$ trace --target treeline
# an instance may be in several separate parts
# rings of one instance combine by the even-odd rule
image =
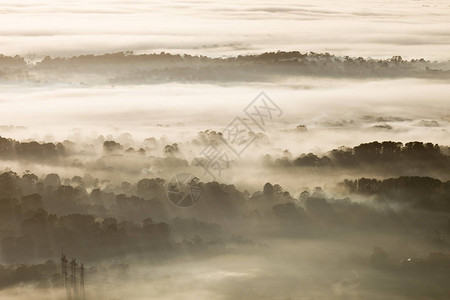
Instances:
[[[271,80],[276,76],[315,76],[338,77],[408,77],[431,78],[448,78],[450,74],[450,62],[433,62],[423,59],[404,60],[399,56],[394,56],[389,59],[377,59],[343,56],[337,56],[327,53],[301,53],[297,51],[286,52],[282,51],[264,53],[257,55],[240,55],[235,57],[215,58],[204,56],[199,56],[172,54],[162,52],[158,54],[142,54],[138,55],[130,51],[99,55],[83,55],[66,58],[62,57],[52,58],[48,56],[33,65],[25,65],[23,58],[0,56],[0,78],[7,80],[9,73],[23,71],[22,78],[29,80],[33,73],[40,73],[40,78],[48,81],[57,80],[64,80],[57,74],[64,74],[66,80],[71,80],[71,76],[77,74],[97,74],[109,83],[121,84],[130,83],[154,83],[170,81],[242,81]]]
[[[387,205],[383,210],[378,210],[368,202],[359,202],[353,201],[349,198],[334,198],[321,188],[317,187],[311,191],[305,190],[296,199],[288,192],[283,190],[280,186],[267,183],[262,190],[251,195],[249,199],[250,207],[248,218],[258,225],[259,234],[264,235],[281,236],[295,238],[315,238],[334,237],[351,233],[383,233],[387,232],[396,233],[403,233],[405,229],[411,227],[413,221],[405,217],[406,211],[395,211]],[[416,227],[407,234],[415,235],[417,230],[421,230],[424,228]]]
[[[86,262],[107,257],[121,256],[128,254],[140,254],[153,251],[167,251],[171,249],[170,236],[170,228],[168,224],[163,222],[153,222],[151,218],[146,219],[139,225],[128,222],[119,222],[113,218],[99,219],[92,215],[73,214],[64,216],[57,216],[40,209],[32,212],[23,217],[19,231],[16,235],[6,236],[1,239],[1,246],[2,260],[11,262],[26,261],[33,261],[45,258],[57,257],[63,251],[70,251],[74,253],[79,253],[79,258]]]
[[[387,141],[375,142],[364,143],[352,148],[342,147],[329,151],[323,155],[319,155],[312,153],[305,153],[293,158],[290,154],[278,157],[267,154],[261,161],[265,167],[274,168],[313,168],[321,171],[346,169],[377,172],[384,176],[401,176],[406,175],[435,177],[447,180],[450,167],[450,147],[441,145],[415,141],[406,143]],[[0,136],[0,159],[7,160],[13,160],[44,161],[51,164],[68,163],[77,167],[83,166],[91,170],[112,170],[119,167],[122,171],[138,172],[142,170],[142,160],[145,164],[165,169],[175,166],[182,167],[189,167],[189,161],[176,156],[183,151],[183,144],[171,143],[165,140],[158,141],[153,138],[146,139],[139,147],[133,148],[131,142],[121,143],[111,140],[106,140],[101,136],[91,145],[78,145],[69,141],[55,143],[21,142]],[[199,132],[199,137],[193,140],[192,145],[196,146],[205,143],[216,143],[219,137],[215,131]],[[132,158],[136,164],[124,163],[128,158]],[[92,161],[86,161],[87,155],[91,155]]]
[[[82,213],[92,213],[102,218],[114,216],[124,220],[142,220],[150,215],[157,216],[163,220],[167,215],[162,204],[165,194],[163,179],[143,179],[134,185],[124,182],[119,187],[114,187],[106,181],[101,181],[88,175],[83,178],[76,176],[71,179],[61,179],[58,174],[49,174],[41,179],[31,173],[26,173],[21,176],[11,171],[0,174],[0,223],[13,222],[16,217],[20,220],[22,215],[28,210],[45,209],[52,213],[59,214]]]
[[[16,264],[4,266],[5,265],[0,265],[0,289],[22,283],[31,283],[41,288],[52,287],[57,287],[61,286],[62,280],[61,282],[60,267],[52,260],[48,260],[44,263],[40,264]]]
[[[55,257],[62,250],[69,249],[84,255],[79,257],[88,260],[127,254],[139,254],[163,250],[168,251],[174,246],[170,233],[172,223],[175,228],[174,234],[187,240],[186,248],[190,246],[189,240],[199,234],[205,237],[218,238],[219,226],[195,219],[178,218],[170,219],[168,213],[171,207],[166,198],[165,181],[158,178],[141,180],[134,184],[124,182],[118,186],[114,186],[107,182],[98,180],[87,175],[83,177],[76,176],[71,179],[62,178],[57,174],[49,174],[42,178],[28,172],[20,176],[10,171],[0,175],[0,252],[2,261],[11,262],[32,261]],[[205,197],[209,200],[203,201],[196,214],[219,218],[239,216],[244,197],[234,187],[207,182],[204,186]],[[194,247],[202,239],[198,235]]]
[[[365,195],[371,195],[376,196],[376,199],[383,202],[396,202],[417,208],[446,212],[450,212],[450,181],[442,182],[440,180],[428,177],[409,177],[405,176],[403,177],[386,179],[382,180],[363,178],[355,180],[346,180],[340,185],[350,193],[357,193]]]
[[[170,248],[169,224],[162,222],[152,221],[151,214],[164,219],[163,209],[157,200],[145,200],[135,196],[116,195],[112,192],[95,189],[89,194],[84,186],[87,186],[80,177],[75,177],[70,180],[71,185],[63,185],[64,181],[56,174],[49,174],[42,181],[35,174],[27,173],[20,177],[15,172],[6,172],[0,175],[0,222],[1,254],[2,260],[9,262],[32,262],[36,260],[56,257],[63,251],[70,249],[77,253],[81,253],[80,258],[87,260],[132,253]],[[137,185],[140,192],[145,193],[147,188],[152,188],[152,180],[144,180]]]
[[[112,257],[129,253],[141,253],[159,251],[169,251],[178,247],[173,241],[174,236],[188,241],[193,240],[186,245],[210,247],[211,241],[219,245],[224,237],[221,225],[226,224],[228,233],[245,236],[259,236],[296,238],[307,237],[322,237],[348,234],[354,232],[402,233],[420,239],[424,237],[442,243],[440,234],[450,232],[448,221],[450,190],[450,183],[429,178],[405,177],[389,179],[383,181],[360,179],[355,181],[347,180],[340,185],[352,197],[356,194],[374,197],[385,205],[383,210],[374,207],[370,201],[353,201],[349,198],[334,198],[319,187],[295,196],[277,184],[266,183],[261,190],[251,194],[246,191],[241,191],[234,186],[215,182],[201,183],[202,195],[197,205],[193,209],[181,211],[170,204],[166,197],[165,181],[159,178],[143,179],[133,184],[125,182],[115,186],[106,181],[101,181],[88,175],[83,177],[63,178],[56,174],[49,174],[42,178],[28,172],[20,176],[13,172],[4,172],[0,177],[0,254],[3,261],[11,262],[32,261],[57,257],[62,250],[70,249],[81,255],[76,256],[85,261],[103,257]],[[432,223],[423,223],[407,214],[410,206],[425,214],[437,212]],[[232,239],[238,243],[251,244],[245,237]],[[402,210],[393,210],[390,205],[405,204]],[[443,222],[435,222],[443,217]],[[208,240],[201,244],[202,239]]]
[[[75,177],[70,180],[61,179],[58,174],[49,174],[42,179],[31,173],[25,173],[21,177],[13,172],[6,172],[0,175],[0,207],[1,251],[2,259],[9,262],[24,261],[55,257],[61,250],[72,249],[78,253],[84,253],[85,257],[79,257],[85,260],[99,258],[103,255],[108,256],[120,255],[129,252],[141,251],[168,247],[169,237],[169,224],[162,222],[154,222],[149,216],[156,216],[160,219],[164,217],[164,209],[158,200],[145,200],[136,196],[117,195],[109,191],[107,187],[102,191],[98,188],[88,192],[86,187],[102,183],[88,176],[85,183],[81,177]],[[137,185],[137,192],[151,197],[149,190],[156,192],[154,188],[158,180],[141,180]]]
[[[20,142],[9,138],[5,138],[0,136],[0,159],[20,160],[23,159],[50,160],[56,160],[65,154],[65,147],[60,143],[55,144],[53,143],[39,143],[35,141],[27,142]]]
[[[287,157],[273,159],[269,154],[263,159],[267,166],[290,167],[336,168],[347,168],[356,169],[364,167],[385,171],[398,170],[405,172],[411,169],[418,173],[422,173],[428,171],[443,171],[447,172],[450,168],[450,157],[448,154],[448,147],[430,143],[416,142],[409,142],[405,144],[399,142],[385,141],[380,143],[376,141],[374,142],[361,144],[352,148],[344,148],[334,149],[330,151],[325,155],[319,156],[312,153],[304,154],[292,159]]]
[[[0,68],[8,68],[13,67],[17,68],[18,67],[24,67],[26,66],[26,62],[24,58],[18,55],[14,56],[15,57],[10,56],[6,56],[2,54],[0,54]]]

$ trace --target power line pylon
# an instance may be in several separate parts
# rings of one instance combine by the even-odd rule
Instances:
[[[76,274],[77,266],[76,259],[72,258],[71,263],[70,261],[71,269],[71,286],[73,291],[74,299],[78,299],[77,281]]]
[[[84,265],[85,264],[81,263],[80,270],[80,281],[81,299],[84,300],[85,300],[85,286],[84,282],[85,276],[85,270]]]
[[[69,299],[71,299],[71,292],[70,290],[68,277],[67,266],[68,261],[63,252],[61,258],[62,276],[62,280],[66,290],[68,300]]]

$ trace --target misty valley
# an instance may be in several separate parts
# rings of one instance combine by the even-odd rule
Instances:
[[[78,139],[49,142],[0,137],[0,158],[5,169],[0,176],[1,250],[1,294],[7,299],[20,299],[30,292],[38,299],[65,299],[67,291],[61,265],[61,254],[83,265],[83,282],[76,278],[71,298],[118,299],[153,297],[160,299],[186,298],[231,299],[314,299],[318,298],[343,299],[426,299],[431,295],[437,299],[445,299],[449,293],[448,284],[450,261],[448,240],[450,232],[450,183],[448,177],[450,166],[450,147],[443,145],[418,142],[372,142],[322,151],[292,154],[288,149],[278,150],[269,137],[273,134],[287,138],[308,133],[307,126],[289,127],[259,134],[255,142],[261,152],[256,158],[249,152],[248,162],[232,161],[226,172],[239,174],[251,168],[262,174],[275,174],[276,181],[266,182],[265,176],[241,175],[234,184],[209,179],[195,161],[204,146],[220,143],[222,132],[211,130],[200,131],[178,142],[167,137],[138,139],[127,133],[92,138],[74,135]],[[190,208],[172,204],[168,190],[170,175],[183,173],[199,174],[195,184],[202,190],[198,202]],[[2,131],[21,136],[28,128],[5,126]],[[326,131],[337,130],[326,126]]]
[[[253,1],[143,0],[1,0],[0,5],[0,300],[450,300],[450,1],[418,0],[305,0]]]

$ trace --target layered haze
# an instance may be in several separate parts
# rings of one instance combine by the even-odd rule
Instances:
[[[82,54],[113,52],[131,50],[143,53],[164,51],[174,53],[207,54],[214,56],[231,55],[281,50],[291,50],[323,52],[354,56],[389,57],[393,55],[401,55],[407,58],[449,59],[450,30],[448,26],[450,5],[447,1],[352,1],[279,1],[275,4],[267,1],[216,1],[212,2],[198,1],[107,1],[48,1],[3,1],[0,5],[0,46],[3,53],[8,55],[35,53],[39,56],[67,56]]]
[[[450,1],[285,1],[90,1],[5,1],[0,2],[0,299],[13,300],[234,299],[444,300],[450,297],[450,40]],[[241,130],[236,148],[251,142],[239,155],[227,148],[226,164],[213,177],[200,165],[208,161],[207,149],[224,146],[230,139],[229,124],[240,119],[250,130]],[[76,281],[79,294],[70,296],[69,279],[65,280],[60,261],[62,253],[85,265],[85,287],[81,286],[80,264]],[[187,200],[197,196],[195,205],[186,207],[173,200],[173,183],[183,174],[192,174]],[[261,94],[273,108],[254,118],[245,111]]]

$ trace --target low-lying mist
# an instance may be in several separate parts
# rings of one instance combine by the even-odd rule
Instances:
[[[382,60],[336,57],[325,54],[277,53],[219,59],[160,54],[140,57],[131,53],[62,59],[48,57],[40,63],[20,65],[21,72],[9,68],[1,75],[0,112],[0,298],[9,300],[36,299],[68,299],[60,259],[63,254],[85,264],[85,299],[113,300],[132,299],[392,299],[449,299],[450,177],[450,112],[448,108],[448,62],[405,61],[398,57]],[[238,117],[251,128],[238,140],[242,144],[252,141],[243,152],[229,158],[225,167],[214,178],[200,166],[206,161],[205,148],[222,145],[230,133],[225,130]],[[251,125],[251,116],[243,112],[262,90],[281,111],[262,127]],[[195,206],[183,206],[172,198],[174,175],[192,174],[191,183],[197,190]],[[159,71],[140,70],[135,77],[130,60],[155,60]],[[90,64],[103,59],[113,59],[110,64]],[[189,200],[194,198],[194,190],[189,190]]]

